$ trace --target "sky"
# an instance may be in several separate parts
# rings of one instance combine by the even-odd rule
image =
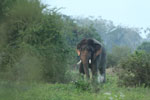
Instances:
[[[150,27],[150,0],[42,0],[43,3],[50,5],[50,7],[52,7],[63,8],[58,12],[60,12],[66,15],[77,17],[81,16],[82,17],[86,17],[90,16],[97,17],[101,16],[104,19],[114,21],[112,22],[116,25],[121,25],[125,26],[141,28],[142,26],[145,30],[145,28]]]

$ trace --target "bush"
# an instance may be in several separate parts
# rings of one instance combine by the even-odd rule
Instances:
[[[0,77],[4,79],[13,80],[20,80],[24,81],[29,80],[40,80],[51,82],[65,82],[65,74],[67,70],[68,66],[68,46],[63,36],[62,30],[63,26],[63,22],[60,15],[53,9],[47,10],[49,9],[45,9],[45,6],[41,4],[42,3],[38,0],[15,0],[11,8],[7,10],[7,16],[3,16],[6,17],[0,23],[0,60],[0,74],[4,74],[0,76]]]
[[[150,86],[150,63],[149,58],[150,60],[150,54],[147,53],[143,51],[134,51],[136,52],[132,54],[128,57],[122,60],[121,61],[117,68],[118,69],[117,73],[118,71],[119,79],[119,83],[120,85],[131,86],[139,86],[143,85],[146,86]]]

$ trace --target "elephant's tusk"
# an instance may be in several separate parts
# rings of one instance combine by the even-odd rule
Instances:
[[[89,64],[91,64],[91,59],[89,59]]]
[[[77,64],[79,65],[81,63],[81,59]]]

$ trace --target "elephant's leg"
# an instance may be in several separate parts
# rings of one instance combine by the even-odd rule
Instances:
[[[93,81],[97,81],[98,69],[97,65],[96,64],[92,64],[91,69],[92,73],[92,77]]]
[[[102,58],[100,64],[99,69],[101,76],[100,82],[101,81],[105,83],[106,81],[106,62],[105,58]]]
[[[104,53],[102,53],[100,60],[99,69],[100,75],[101,73],[100,80],[100,81],[105,83],[106,81],[106,54]]]
[[[106,71],[104,67],[105,66],[101,66],[101,68],[99,69],[101,76],[100,77],[100,81],[105,83],[106,81]]]

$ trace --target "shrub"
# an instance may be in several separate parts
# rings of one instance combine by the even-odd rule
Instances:
[[[4,20],[0,22],[0,60],[0,74],[4,73],[4,77],[0,76],[1,77],[5,79],[12,80],[39,80],[40,78],[45,81],[52,82],[65,82],[65,72],[67,71],[68,65],[68,45],[66,45],[66,42],[63,36],[62,30],[63,26],[63,22],[60,15],[53,9],[47,10],[44,5],[41,4],[39,0],[16,0],[13,3],[12,7],[7,12],[7,16],[5,16]]]
[[[131,86],[139,86],[143,85],[146,86],[150,86],[150,64],[149,60],[150,58],[150,54],[147,53],[143,51],[134,51],[136,52],[132,54],[126,58],[122,60],[121,61],[117,68],[120,71],[117,71],[119,76],[119,81],[120,79],[119,83],[120,85]]]

